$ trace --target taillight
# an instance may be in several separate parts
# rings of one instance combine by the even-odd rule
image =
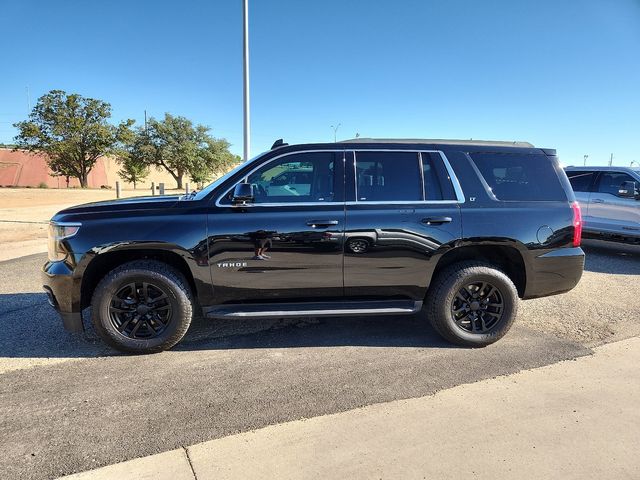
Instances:
[[[582,217],[580,205],[576,202],[571,203],[573,214],[573,225],[574,229],[573,244],[574,247],[579,247],[581,243],[583,225],[582,224]]]

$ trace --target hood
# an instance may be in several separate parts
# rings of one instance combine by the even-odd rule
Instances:
[[[168,196],[156,196],[138,197],[103,201],[83,204],[67,208],[57,213],[52,220],[61,221],[65,220],[63,217],[88,214],[93,215],[112,212],[115,213],[132,211],[166,209],[174,207],[179,200],[180,195],[172,195]]]

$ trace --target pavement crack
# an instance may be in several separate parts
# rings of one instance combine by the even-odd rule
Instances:
[[[194,469],[187,447],[184,446],[182,447],[184,451],[186,456],[194,478],[194,480],[198,480],[197,477],[197,475]]]

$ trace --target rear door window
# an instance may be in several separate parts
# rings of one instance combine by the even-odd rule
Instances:
[[[503,201],[565,201],[567,197],[551,160],[543,154],[528,154],[477,152],[470,155],[486,182],[496,198]]]
[[[421,201],[423,197],[421,175],[419,164],[419,156],[417,152],[356,152],[356,201]]]
[[[575,192],[589,192],[592,181],[594,176],[594,172],[584,171],[566,171],[567,175],[572,187]]]
[[[437,201],[441,200],[456,201],[457,199],[450,175],[445,166],[442,158],[439,153],[433,152],[421,152],[423,170],[424,188],[424,199],[428,201]]]

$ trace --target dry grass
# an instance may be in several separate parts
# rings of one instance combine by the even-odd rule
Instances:
[[[116,190],[88,189],[38,189],[16,188],[0,188],[0,245],[9,243],[26,241],[46,238],[47,234],[46,222],[57,212],[74,205],[92,202],[116,199]],[[122,190],[122,197],[129,197],[149,195],[151,190],[145,188],[137,190]]]

